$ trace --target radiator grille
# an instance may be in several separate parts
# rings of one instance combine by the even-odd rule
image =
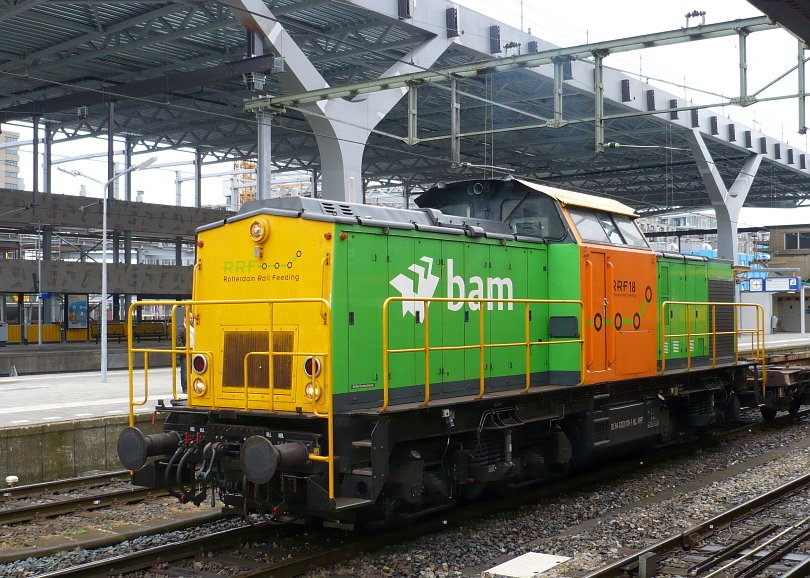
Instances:
[[[709,279],[708,287],[709,291],[709,301],[714,302],[721,302],[734,303],[734,281],[723,279]],[[715,330],[718,332],[734,332],[734,323],[735,307],[716,307],[716,326]],[[733,335],[721,335],[717,337],[717,358],[725,358],[734,356],[734,339]]]
[[[266,352],[268,348],[268,331],[228,331],[224,336],[223,387],[244,387],[244,357],[250,352]],[[248,385],[253,388],[269,388],[268,380],[269,376],[268,370],[269,364],[268,355],[254,355],[249,358],[248,367]],[[292,386],[292,374],[293,358],[289,356],[274,356],[274,389],[279,390],[289,390]],[[275,331],[273,335],[273,350],[279,352],[292,352],[294,348],[294,331]]]

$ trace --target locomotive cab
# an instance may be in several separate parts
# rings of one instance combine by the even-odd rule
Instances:
[[[579,276],[580,296],[585,305],[585,328],[588,344],[585,375],[585,383],[598,383],[620,378],[650,376],[656,373],[657,334],[656,329],[656,258],[634,221],[636,215],[633,209],[613,200],[560,189],[523,180],[508,179],[503,181],[469,182],[431,189],[417,200],[419,207],[430,207],[469,219],[493,219],[504,222],[514,234],[538,237],[548,244],[575,243],[580,247],[579,266],[550,271],[550,275]],[[618,356],[617,349],[635,352],[633,356]]]

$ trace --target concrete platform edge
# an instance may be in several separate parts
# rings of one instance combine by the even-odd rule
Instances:
[[[117,455],[117,439],[121,431],[130,424],[128,415],[24,426],[0,429],[0,487],[7,487],[5,480],[8,475],[16,475],[19,479],[19,484],[30,484],[74,477],[93,471],[114,471],[123,469]],[[152,414],[140,414],[135,416],[135,425],[146,433],[162,431],[163,419],[153,420]]]

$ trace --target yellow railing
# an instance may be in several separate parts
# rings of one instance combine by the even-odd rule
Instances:
[[[691,343],[693,337],[709,337],[711,341],[711,369],[717,365],[717,337],[725,335],[733,336],[734,348],[734,364],[739,363],[739,335],[751,334],[751,350],[754,361],[762,365],[762,381],[763,397],[765,392],[766,374],[765,368],[766,360],[765,355],[764,318],[764,309],[762,305],[750,303],[705,302],[664,301],[661,306],[660,328],[661,332],[661,366],[660,373],[665,373],[667,356],[665,347],[666,339],[686,337],[687,366],[685,370],[690,372],[692,365],[692,350]],[[677,333],[670,334],[666,332],[667,314],[673,311],[677,307],[685,308],[686,316],[686,333]],[[711,311],[711,320],[708,331],[692,332],[692,325],[691,312],[696,311],[698,307],[704,308]],[[717,307],[732,308],[733,316],[733,331],[717,331],[716,320]],[[756,325],[755,329],[739,329],[738,324],[738,314],[744,308],[753,308],[755,313]]]
[[[130,426],[134,425],[134,406],[144,406],[148,401],[148,357],[149,353],[162,354],[170,354],[172,358],[172,391],[174,399],[178,399],[176,371],[176,354],[184,355],[189,381],[192,374],[188,371],[192,352],[190,345],[190,333],[187,329],[185,346],[179,349],[176,342],[175,312],[178,307],[185,307],[185,327],[190,328],[191,309],[196,308],[195,319],[199,319],[199,311],[206,306],[249,305],[269,305],[269,325],[268,352],[248,352],[244,358],[244,373],[245,409],[249,410],[248,360],[251,355],[266,355],[269,359],[269,387],[270,411],[274,411],[274,359],[278,356],[311,357],[322,360],[321,371],[323,387],[320,398],[314,395],[312,402],[313,415],[327,420],[328,438],[328,456],[322,456],[316,451],[309,455],[309,460],[328,463],[330,500],[334,500],[334,428],[333,401],[331,388],[332,380],[332,325],[331,304],[324,298],[295,298],[288,299],[209,300],[169,301],[141,301],[130,304],[128,318],[128,328],[130,420]],[[300,304],[316,303],[321,305],[320,313],[324,320],[328,337],[327,352],[279,352],[273,350],[274,307],[280,305]],[[132,321],[136,307],[172,305],[171,318],[171,349],[161,349],[133,348],[133,340]],[[144,353],[144,401],[134,401],[134,374],[133,361],[135,353]],[[315,405],[321,397],[325,401],[325,413],[319,413]],[[217,406],[217,387],[212,387],[212,408]],[[192,382],[186,383],[190,389]]]
[[[383,304],[383,404],[381,411],[386,411],[389,405],[390,393],[389,358],[391,354],[423,352],[425,368],[425,397],[422,405],[428,405],[430,400],[430,353],[442,351],[479,350],[479,392],[475,399],[480,399],[484,396],[486,375],[485,362],[485,353],[487,349],[506,347],[525,347],[526,381],[524,392],[528,392],[531,384],[531,363],[530,359],[532,347],[578,343],[580,347],[580,381],[577,385],[584,383],[585,373],[585,353],[582,322],[584,310],[583,301],[575,300],[510,299],[436,298],[404,297],[389,297]],[[429,346],[429,306],[430,302],[449,303],[479,303],[479,343],[471,345],[449,346]],[[579,338],[542,342],[532,341],[530,334],[530,306],[534,304],[575,305],[579,306]],[[421,322],[424,327],[424,347],[393,349],[389,348],[389,305],[393,302],[424,302],[424,318]],[[520,342],[504,343],[485,343],[485,309],[483,305],[488,303],[508,304],[521,303],[525,304],[525,340]]]

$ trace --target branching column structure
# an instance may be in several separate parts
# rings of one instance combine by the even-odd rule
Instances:
[[[717,220],[718,251],[717,257],[730,260],[738,265],[738,223],[741,210],[762,160],[762,154],[751,154],[746,160],[742,169],[731,187],[727,189],[699,131],[694,129],[685,133],[697,165],[714,209]]]
[[[301,105],[301,110],[316,136],[322,166],[322,197],[335,200],[362,202],[362,162],[364,150],[371,131],[409,90],[398,88],[358,96],[351,101],[336,99]],[[327,82],[261,0],[228,0],[236,17],[247,31],[260,36],[266,53],[275,52],[284,59],[284,73],[275,76],[288,92],[301,92],[329,87]],[[454,40],[434,37],[419,45],[384,73],[384,77],[418,71],[431,66]]]

